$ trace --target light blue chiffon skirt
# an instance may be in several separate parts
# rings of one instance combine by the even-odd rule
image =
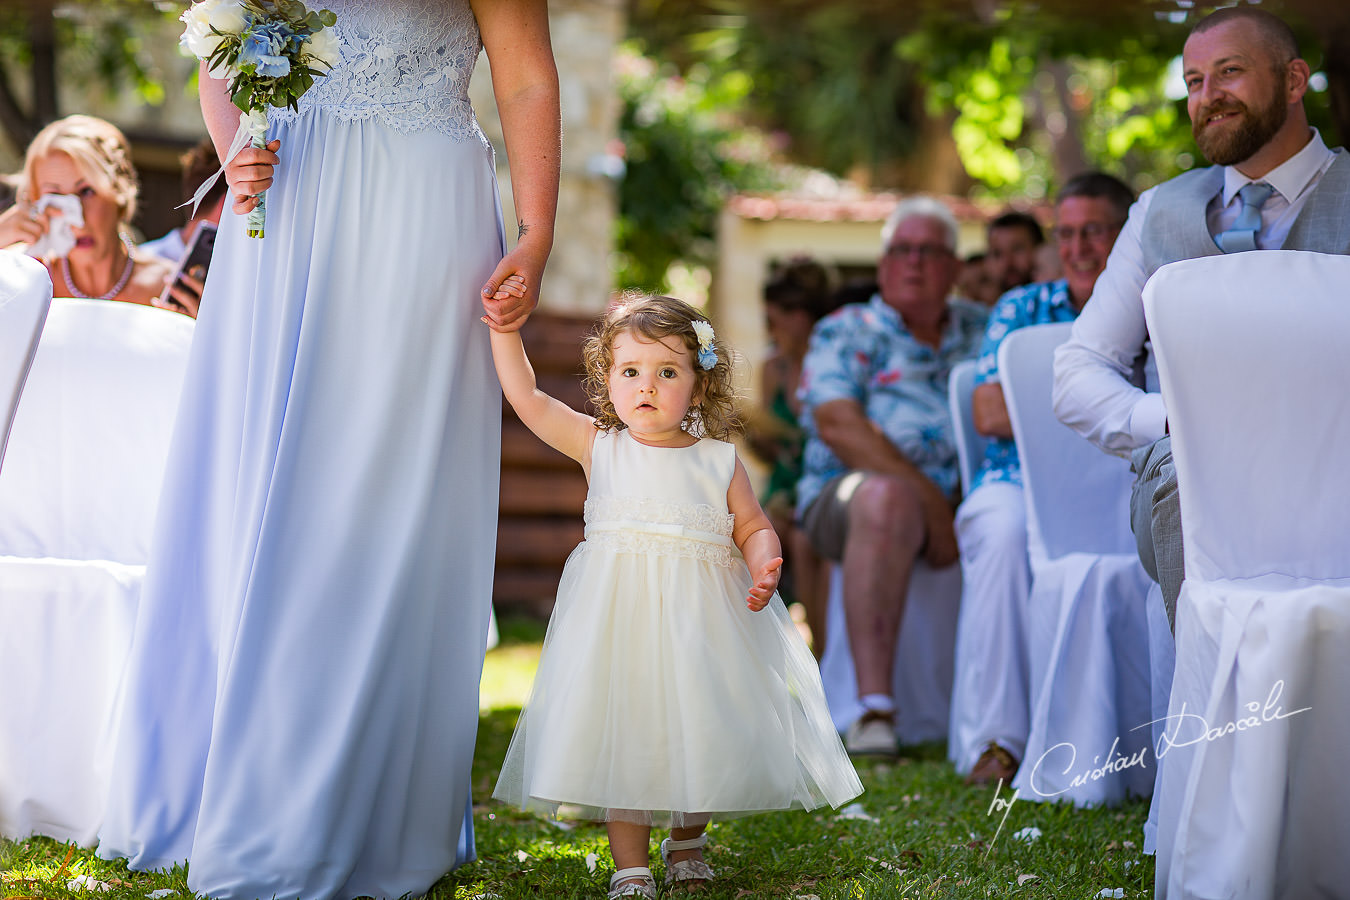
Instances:
[[[402,135],[373,120],[348,121],[313,110],[272,130],[283,143],[263,240],[246,238],[243,217],[225,214],[198,323],[114,742],[112,786],[98,855],[128,858],[133,869],[156,869],[188,861],[191,889],[219,898],[316,898],[420,894],[449,869],[473,858],[469,789],[480,675],[489,618],[498,489],[500,400],[478,293],[504,250],[491,147],[479,138],[457,141],[431,130]]]

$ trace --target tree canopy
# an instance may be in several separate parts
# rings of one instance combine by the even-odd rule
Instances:
[[[972,193],[997,197],[1045,195],[1066,178],[1088,166],[1113,171],[1142,188],[1196,163],[1184,101],[1166,96],[1168,65],[1178,56],[1191,24],[1212,7],[1139,0],[931,0],[902,4],[868,0],[845,3],[804,0],[631,0],[631,30],[643,52],[683,68],[702,64],[717,76],[746,78],[752,86],[746,97],[744,121],[782,135],[788,157],[883,188],[919,188],[934,174],[910,167],[927,122],[947,122]],[[1350,131],[1350,10],[1310,0],[1263,3],[1294,26],[1321,86],[1306,101],[1312,119],[1335,145]]]

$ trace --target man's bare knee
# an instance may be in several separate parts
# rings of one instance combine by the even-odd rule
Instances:
[[[893,547],[911,546],[916,551],[922,543],[924,532],[924,522],[919,492],[913,485],[902,479],[885,475],[868,475],[858,487],[849,503],[850,536],[868,536],[883,540]]]

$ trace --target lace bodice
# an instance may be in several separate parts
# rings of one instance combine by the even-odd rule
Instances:
[[[404,134],[431,128],[456,139],[483,138],[467,97],[469,81],[482,44],[469,0],[323,0],[313,5],[329,8],[338,16],[335,31],[342,60],[299,99],[299,113],[288,109],[269,109],[271,121],[285,121],[316,107],[348,120],[375,119]]]
[[[700,559],[721,566],[731,566],[734,516],[711,505],[674,500],[633,497],[604,497],[585,501],[586,538],[588,542],[620,552],[666,555]]]

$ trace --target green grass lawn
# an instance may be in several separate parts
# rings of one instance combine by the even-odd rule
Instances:
[[[720,877],[700,894],[709,900],[751,898],[960,898],[1011,897],[1089,900],[1106,890],[1122,889],[1124,898],[1152,897],[1154,862],[1140,850],[1147,803],[1139,800],[1117,808],[1088,810],[1016,800],[1009,808],[992,810],[995,790],[967,788],[945,760],[943,746],[929,745],[910,749],[896,764],[864,764],[859,771],[866,790],[857,803],[843,809],[771,814],[712,824],[706,857]],[[473,767],[478,860],[441,879],[429,896],[437,900],[457,898],[603,898],[612,868],[603,827],[588,824],[560,825],[505,807],[489,798],[536,662],[543,628],[537,623],[505,621],[500,646],[489,653],[483,679],[478,751]],[[189,897],[183,870],[162,874],[129,873],[123,864],[100,861],[91,852],[42,838],[16,844],[0,842],[0,897],[89,898],[91,893],[69,883],[83,875],[108,885],[105,900],[143,900],[150,892],[166,890]],[[1040,837],[1028,840],[1017,835],[1039,828]],[[1005,787],[998,796],[1005,801],[1011,796]]]

